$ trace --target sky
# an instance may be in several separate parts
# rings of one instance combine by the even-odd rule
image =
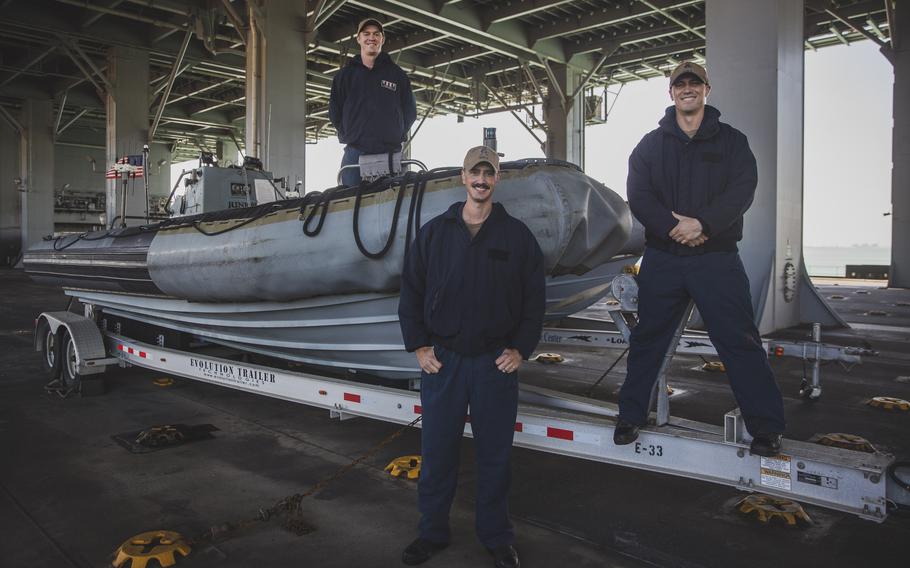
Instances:
[[[871,243],[890,248],[891,234],[890,218],[882,215],[890,210],[892,99],[893,72],[891,66],[871,41],[861,41],[852,45],[831,47],[805,53],[804,215],[804,245],[809,246],[847,246]],[[644,134],[654,128],[669,102],[666,79],[654,79],[626,84],[617,95],[617,87],[611,87],[607,100],[612,109],[606,123],[586,128],[586,172],[624,197],[628,155]],[[537,142],[509,112],[475,118],[467,117],[460,124],[454,115],[427,119],[414,138],[412,156],[430,167],[459,165],[465,150],[482,142],[483,127],[497,127],[498,149],[508,160],[544,156]],[[334,186],[343,148],[334,137],[306,146],[306,187],[312,191]]]

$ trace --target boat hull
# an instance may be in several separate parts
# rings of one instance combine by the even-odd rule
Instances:
[[[388,379],[408,379],[420,377],[420,370],[413,355],[405,351],[398,320],[398,293],[369,293],[329,296],[286,302],[213,303],[97,291],[69,289],[66,293],[101,310],[104,314],[135,321],[155,327],[187,333],[207,341],[236,349],[343,372],[364,373]],[[547,320],[556,320],[591,305],[607,293],[611,279],[635,262],[636,258],[623,256],[601,266],[583,277],[569,276],[547,279]]]

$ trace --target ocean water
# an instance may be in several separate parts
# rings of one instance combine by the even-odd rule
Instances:
[[[804,247],[804,254],[805,262],[810,276],[844,277],[846,264],[886,265],[890,265],[891,248],[873,245],[856,245],[849,247]]]

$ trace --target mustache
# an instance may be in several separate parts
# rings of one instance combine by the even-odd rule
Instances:
[[[477,189],[482,189],[489,190],[490,186],[485,183],[480,182],[472,184],[472,188]]]

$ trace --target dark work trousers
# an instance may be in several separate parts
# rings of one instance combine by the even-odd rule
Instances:
[[[706,326],[710,337],[726,369],[732,389],[748,430],[754,436],[760,434],[784,433],[785,425],[782,398],[755,325],[748,280],[738,252],[715,252],[689,256],[678,256],[652,248],[646,248],[637,280],[639,288],[639,323],[632,331],[626,378],[619,395],[620,418],[637,426],[646,424],[651,394],[661,363],[690,299],[694,300]]]
[[[341,181],[343,186],[350,187],[359,185],[361,181],[361,177],[359,168],[350,168],[342,171],[342,176]],[[359,163],[359,158],[363,153],[350,145],[345,146],[341,163],[341,167],[352,164],[355,165]]]
[[[476,532],[482,544],[490,549],[514,542],[514,533],[508,511],[508,496],[511,478],[510,459],[517,411],[518,389],[518,372],[507,374],[499,371],[495,363],[502,350],[475,356],[465,356],[437,346],[433,349],[443,368],[436,374],[421,373],[422,434],[422,463],[418,488],[420,519],[418,529],[421,537],[434,542],[449,542],[449,513],[456,489],[461,443],[469,406],[476,458],[477,477],[476,486]]]

